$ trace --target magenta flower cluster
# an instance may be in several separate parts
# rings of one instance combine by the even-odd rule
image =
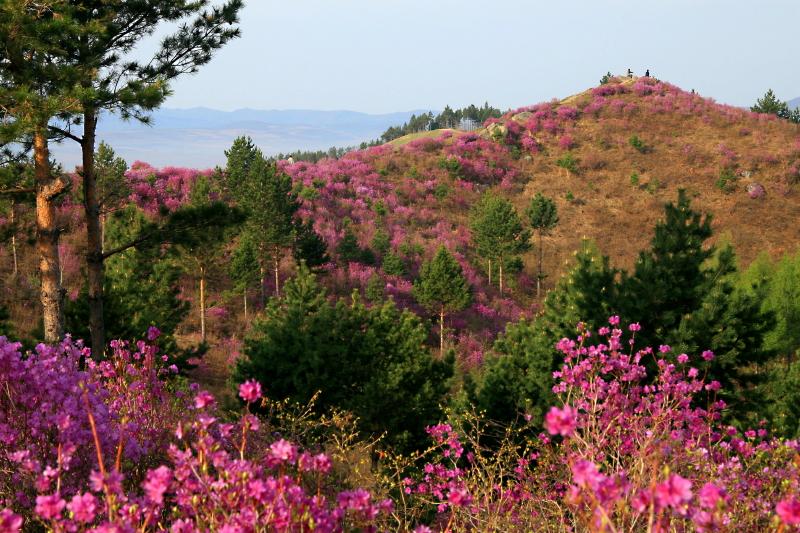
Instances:
[[[393,509],[391,500],[377,500],[365,489],[337,492],[325,482],[333,464],[326,454],[302,451],[286,439],[271,439],[262,431],[259,419],[248,413],[233,423],[218,419],[214,397],[206,391],[173,390],[163,378],[170,373],[169,358],[159,355],[153,344],[113,342],[111,356],[101,364],[92,363],[88,350],[68,338],[55,347],[40,345],[33,354],[21,354],[20,345],[0,336],[0,380],[5,386],[0,402],[0,500],[0,531],[14,533],[30,523],[57,531],[181,531],[317,530],[321,531],[368,530]],[[263,393],[260,383],[249,381],[240,386],[240,396],[248,403],[260,401]],[[149,336],[153,341],[159,334],[154,327]]]

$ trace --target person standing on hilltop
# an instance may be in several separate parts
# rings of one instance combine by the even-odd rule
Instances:
[[[629,67],[627,71],[627,76],[628,78],[632,78],[633,77],[633,73],[631,69]]]
[[[650,77],[650,72],[648,68],[645,73],[645,77]]]

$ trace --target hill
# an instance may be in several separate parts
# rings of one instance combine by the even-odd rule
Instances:
[[[285,170],[307,187],[318,187],[321,199],[308,202],[307,207],[323,215],[319,221],[334,248],[341,224],[327,210],[336,205],[338,215],[350,217],[365,246],[375,221],[367,206],[382,200],[390,210],[384,222],[394,242],[401,242],[402,227],[450,225],[452,232],[461,232],[468,209],[482,191],[495,187],[507,194],[521,210],[537,191],[556,199],[562,221],[551,239],[550,269],[558,268],[586,238],[593,239],[617,262],[628,266],[645,243],[665,201],[675,198],[679,188],[687,189],[698,208],[713,212],[715,233],[733,242],[743,262],[749,262],[763,249],[775,255],[793,250],[800,241],[800,228],[789,223],[800,214],[795,185],[800,178],[800,127],[779,119],[720,104],[655,79],[620,79],[561,101],[556,100],[516,110],[470,134],[447,131],[397,139],[390,144],[349,154],[340,160],[285,166]],[[448,233],[433,235],[430,229],[417,233],[428,245]],[[447,171],[445,161],[457,161],[460,168]],[[335,174],[351,176],[347,183],[337,180]],[[313,184],[319,178],[330,180],[324,186]]]
[[[618,267],[630,267],[651,238],[654,224],[662,216],[664,203],[676,199],[678,189],[687,189],[695,208],[712,213],[715,239],[732,242],[744,267],[763,250],[775,256],[795,251],[800,241],[798,183],[800,179],[800,126],[779,119],[720,104],[654,78],[617,79],[576,95],[511,111],[473,133],[445,130],[416,134],[382,145],[314,163],[281,161],[278,165],[293,178],[302,203],[299,213],[324,238],[331,260],[322,279],[333,294],[347,296],[356,288],[364,294],[380,289],[399,304],[427,316],[415,303],[411,288],[420,266],[442,244],[455,253],[473,290],[473,305],[447,319],[462,361],[468,365],[480,364],[485,347],[508,322],[536,314],[540,301],[535,296],[536,248],[524,255],[521,264],[507,264],[507,289],[502,293],[488,278],[487,263],[474,252],[469,227],[469,212],[485,191],[493,190],[511,200],[521,214],[537,192],[555,199],[561,222],[543,242],[545,287],[549,289],[570,266],[573,254],[590,238]],[[162,204],[172,209],[186,202],[198,171],[169,167],[157,169],[141,163],[126,174],[133,193],[129,199],[148,213],[158,212]],[[215,266],[209,297],[215,309],[211,327],[224,354],[215,375],[223,375],[238,338],[246,331],[242,302],[229,277],[227,259]],[[61,247],[64,284],[70,299],[77,298],[82,286],[83,242],[80,205],[76,196],[63,206],[65,234]],[[34,281],[4,287],[13,321],[24,334],[33,325],[38,306]],[[197,306],[197,279],[187,270],[181,282],[181,298]],[[178,333],[187,345],[198,339],[195,314],[186,317]],[[27,244],[20,248],[20,270],[34,272],[35,254]],[[1,250],[3,272],[10,273],[13,264],[8,250]],[[390,252],[395,263],[388,273],[382,265]],[[283,278],[291,274],[293,267],[288,259],[283,266]]]

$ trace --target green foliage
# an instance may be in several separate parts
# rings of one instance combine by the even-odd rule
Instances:
[[[630,177],[630,181],[631,185],[636,186],[638,186],[640,181],[640,177],[638,173],[634,172],[633,172]]]
[[[4,306],[0,305],[0,336],[5,336],[9,338],[13,336],[13,330],[9,321],[10,317],[8,311]]]
[[[382,218],[386,216],[388,212],[387,208],[383,200],[379,200],[373,204],[373,209],[378,217]]]
[[[469,119],[481,124],[490,118],[498,118],[503,114],[500,110],[491,106],[486,102],[481,108],[473,105],[460,109],[453,109],[448,106],[440,113],[435,115],[431,112],[423,113],[419,115],[412,115],[409,121],[400,126],[393,126],[387,129],[381,136],[380,140],[384,143],[411,133],[442,128],[456,128],[463,119]]]
[[[457,179],[462,176],[462,170],[461,165],[457,158],[453,157],[441,157],[438,161],[438,166],[442,169],[447,171],[452,178]]]
[[[629,138],[629,143],[634,149],[640,153],[644,154],[650,152],[651,148],[642,141],[637,135],[634,135]]]
[[[378,303],[384,300],[385,294],[385,283],[379,274],[373,273],[368,280],[365,289],[365,296],[367,300],[373,303]]]
[[[256,147],[250,137],[240,136],[235,139],[230,149],[225,152],[227,162],[224,181],[226,188],[233,198],[238,200],[244,196],[246,190],[247,184],[250,179],[251,169],[259,159],[263,159],[263,155],[260,150]]]
[[[574,156],[571,152],[568,152],[556,161],[556,165],[567,170],[569,172],[576,175],[579,171],[579,159]]]
[[[705,244],[711,233],[710,216],[693,211],[686,194],[681,190],[677,202],[665,205],[665,218],[658,223],[649,249],[641,252],[633,273],[629,274],[610,268],[608,258],[586,248],[576,256],[577,265],[547,296],[542,314],[535,322],[506,328],[526,342],[510,347],[499,342],[495,346],[498,361],[490,360],[484,377],[473,395],[474,401],[500,420],[512,420],[524,409],[530,409],[537,401],[536,387],[546,390],[552,382],[547,372],[554,356],[553,346],[561,338],[574,336],[574,326],[580,321],[594,330],[607,323],[607,317],[618,314],[626,321],[638,321],[643,328],[637,335],[637,347],[671,345],[675,354],[686,352],[697,357],[692,364],[723,384],[731,421],[751,423],[753,414],[763,409],[764,376],[759,370],[770,363],[774,350],[763,341],[771,335],[772,311],[761,304],[769,290],[762,282],[746,284],[737,291],[735,256],[729,246],[717,252]],[[703,350],[712,350],[717,356],[708,363],[698,357]],[[798,301],[790,294],[784,293],[775,300]],[[540,404],[537,415],[546,404]]]
[[[495,341],[491,357],[487,359],[484,375],[471,395],[472,401],[492,419],[508,423],[515,421],[523,414],[532,415],[534,424],[539,424],[551,401],[552,372],[558,368],[559,360],[554,344],[563,337],[574,337],[576,324],[581,321],[593,328],[605,324],[613,309],[618,298],[616,281],[617,271],[611,268],[607,257],[603,257],[591,246],[586,245],[584,250],[576,255],[576,265],[567,276],[561,279],[554,290],[548,293],[542,314],[534,321],[523,320],[508,325],[505,332]]]
[[[260,277],[259,272],[258,254],[256,246],[250,234],[244,233],[240,237],[234,249],[228,266],[229,274],[234,283],[236,290],[244,293],[259,282]]]
[[[526,210],[525,213],[532,228],[538,231],[547,232],[553,229],[558,224],[559,219],[555,202],[550,198],[546,197],[540,193],[537,193]]]
[[[449,195],[450,191],[450,187],[445,183],[438,183],[433,192],[434,197],[438,200],[443,200]]]
[[[383,258],[382,267],[383,271],[388,275],[401,277],[406,274],[406,268],[402,259],[396,254],[392,252],[388,252]]]
[[[776,364],[769,372],[763,389],[765,396],[763,403],[766,413],[762,412],[770,422],[770,429],[776,434],[788,438],[800,438],[800,364],[793,362],[789,364]]]
[[[758,99],[755,105],[750,108],[753,112],[759,113],[772,114],[795,123],[800,123],[800,109],[790,109],[787,103],[777,98],[772,89],[768,89],[764,96]]]
[[[173,247],[147,245],[132,248],[111,257],[106,261],[105,294],[104,310],[107,335],[110,339],[143,339],[149,326],[156,326],[163,332],[158,344],[169,353],[179,353],[174,335],[177,327],[186,317],[189,309],[188,302],[180,298],[180,281],[183,270]],[[137,208],[130,206],[111,214],[106,225],[107,241],[111,247],[137,240],[140,236],[153,232],[153,226]],[[65,308],[66,329],[78,338],[88,338],[88,305],[87,294],[84,289],[76,302],[68,302]]]
[[[313,228],[313,224],[310,220],[305,222],[296,219],[295,226],[295,240],[293,248],[293,255],[297,263],[303,262],[310,268],[318,267],[330,261],[330,258],[327,252],[327,246],[324,240]]]
[[[676,330],[684,314],[699,308],[708,287],[710,273],[703,269],[703,265],[714,253],[713,248],[704,246],[706,241],[711,235],[711,215],[703,215],[691,209],[690,201],[682,189],[676,203],[668,203],[665,207],[665,218],[657,223],[650,249],[640,252],[633,275],[622,281],[627,302],[624,317],[641,323],[643,330],[638,337],[644,345],[651,345],[669,338],[669,333]]]
[[[478,254],[485,259],[497,261],[502,265],[503,260],[512,258],[530,249],[530,232],[523,227],[522,221],[511,203],[501,197],[487,192],[471,213],[471,227],[473,244]]]
[[[605,75],[603,75],[600,80],[600,85],[604,85],[610,82],[613,77],[609,70]]]
[[[274,253],[274,249],[281,249],[292,245],[294,239],[295,215],[300,206],[293,189],[291,178],[283,172],[279,171],[274,163],[258,156],[250,166],[245,181],[239,189],[240,193],[236,199],[240,206],[247,212],[249,229],[253,232],[260,248]]]
[[[375,254],[368,248],[364,248],[360,247],[357,238],[351,230],[347,229],[342,239],[336,247],[336,252],[342,262],[359,262],[364,264],[371,265],[375,263]]]
[[[722,385],[722,396],[727,402],[740,422],[756,424],[762,404],[757,386],[763,381],[764,375],[757,370],[772,358],[774,352],[764,347],[764,338],[773,319],[770,313],[762,312],[759,300],[753,295],[736,291],[735,280],[736,270],[734,253],[729,245],[717,252],[712,265],[704,273],[706,278],[702,301],[699,307],[683,316],[676,332],[670,333],[677,353],[699,354],[705,350],[710,350],[716,355],[712,362],[697,360],[692,363],[706,373],[708,380],[718,380]]]
[[[125,176],[128,166],[125,160],[117,156],[112,147],[104,142],[100,142],[95,155],[95,174],[97,186],[97,193],[101,211],[106,213],[117,207],[127,199],[130,194],[130,189]]]
[[[371,243],[371,247],[379,256],[383,257],[389,251],[390,247],[390,238],[388,234],[382,229],[377,229],[374,234]]]
[[[359,427],[365,434],[376,435],[387,432],[386,442],[404,451],[420,447],[425,441],[425,426],[437,422],[442,414],[439,407],[447,391],[453,360],[435,360],[424,346],[427,329],[413,313],[398,310],[392,302],[368,308],[357,300],[347,303],[343,299],[332,304],[309,270],[301,267],[296,278],[286,283],[283,299],[271,299],[263,318],[257,321],[245,343],[244,356],[237,364],[234,378],[238,382],[253,378],[267,385],[268,394],[273,398],[287,398],[305,404],[316,392],[321,391],[314,408],[322,413],[335,406],[353,412],[359,419]]]
[[[309,201],[312,201],[318,199],[320,195],[319,191],[317,189],[310,187],[304,187],[300,188],[299,197]]]
[[[470,286],[464,276],[461,266],[444,246],[440,246],[433,259],[424,263],[421,267],[419,277],[414,284],[413,293],[417,301],[429,311],[439,313],[450,313],[459,311],[467,307],[471,303],[472,297]]]
[[[726,193],[730,193],[735,191],[738,179],[733,169],[727,167],[722,169],[718,178],[715,183],[716,187]]]

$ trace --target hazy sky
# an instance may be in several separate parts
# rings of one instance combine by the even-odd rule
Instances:
[[[340,109],[381,112],[464,105],[486,101],[504,109],[569,95],[595,85],[607,70],[620,74],[629,67],[642,74],[646,68],[660,78],[734,105],[749,105],[770,86],[784,100],[800,96],[800,40],[796,31],[800,15],[800,0],[273,0],[248,0],[241,16],[242,37],[222,50],[199,74],[176,82],[168,107],[202,106],[228,110],[246,107],[265,109]]]

